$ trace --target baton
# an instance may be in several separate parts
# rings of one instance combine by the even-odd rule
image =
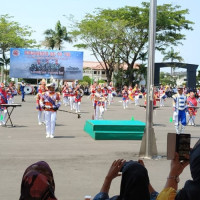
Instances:
[[[76,113],[64,110],[62,110],[58,109],[58,111],[66,112],[71,114],[75,114],[79,117],[77,118],[81,118],[81,114],[80,113]]]

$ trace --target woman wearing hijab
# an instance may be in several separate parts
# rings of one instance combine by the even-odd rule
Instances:
[[[48,164],[47,163],[43,161],[39,161],[39,162],[33,164],[28,167],[24,173],[22,180],[21,187],[21,194],[19,200],[57,200],[54,194],[55,189],[55,185],[52,171]]]
[[[189,161],[192,180],[187,180],[183,188],[177,192],[178,184],[179,180],[178,177],[182,172],[184,168],[188,165],[188,161],[181,162],[179,161],[179,157],[177,153],[175,157],[175,158],[171,163],[170,175],[168,177],[166,185],[164,189],[159,195],[157,199],[160,200],[199,200],[200,198],[200,139],[193,148],[191,152],[190,153],[190,159]]]
[[[126,162],[125,160],[120,159],[113,162],[107,175],[105,178],[103,185],[100,192],[95,196],[93,200],[109,200],[107,199],[114,200],[145,200],[156,199],[157,193],[150,185],[148,174],[147,170],[146,169],[143,165],[138,162],[134,161],[130,161]],[[111,183],[114,178],[121,175],[120,172],[122,172],[122,176],[120,190],[120,194],[115,196],[111,198],[110,199],[108,195]]]

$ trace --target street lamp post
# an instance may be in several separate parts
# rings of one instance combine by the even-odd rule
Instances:
[[[148,158],[152,158],[152,156],[157,156],[157,150],[155,138],[155,135],[153,127],[153,108],[154,90],[154,74],[155,54],[155,46],[156,26],[156,16],[157,0],[151,0],[150,5],[149,26],[149,38],[148,57],[148,61],[147,82],[147,89],[146,102],[147,100],[146,109],[146,126],[145,130],[140,149],[140,151],[139,155],[142,157]]]

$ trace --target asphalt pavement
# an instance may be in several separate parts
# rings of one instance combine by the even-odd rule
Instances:
[[[65,112],[58,111],[55,134],[55,138],[51,139],[45,137],[45,126],[39,126],[37,120],[37,112],[35,108],[35,97],[30,95],[25,97],[26,102],[21,102],[20,96],[15,97],[15,103],[19,103],[23,106],[15,108],[11,117],[15,127],[0,127],[0,199],[12,200],[19,198],[22,175],[27,167],[34,162],[41,160],[48,162],[53,171],[56,187],[55,191],[56,197],[60,200],[83,200],[85,195],[91,195],[92,197],[99,192],[107,172],[113,160],[121,158],[128,160],[138,160],[141,141],[127,140],[93,140],[83,129],[86,120],[92,119],[93,111],[92,104],[87,96],[84,95],[81,106],[81,118],[78,119],[77,115]],[[165,107],[158,108],[154,113],[154,128],[158,152],[158,156],[154,159],[145,159],[144,162],[148,170],[151,183],[157,191],[161,191],[165,184],[171,162],[166,159],[167,139],[167,133],[171,132],[175,132],[174,125],[170,120],[172,116],[172,99],[168,98],[165,102]],[[139,120],[145,122],[145,109],[141,107],[136,107],[132,102],[125,111],[122,106],[121,98],[115,96],[113,105],[110,105],[104,115],[104,119],[113,120]],[[187,126],[185,132],[192,134],[191,147],[198,140],[200,123],[200,113],[197,114],[195,127]],[[120,178],[116,178],[112,183],[110,190],[110,196],[119,194],[120,186]],[[185,180],[191,178],[188,166],[184,171],[180,178],[179,189],[184,185]],[[62,105],[61,109],[69,110],[69,108]],[[140,99],[141,106],[145,100]]]

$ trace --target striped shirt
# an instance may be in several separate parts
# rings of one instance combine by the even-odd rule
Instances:
[[[184,94],[180,95],[181,94],[177,94],[173,96],[174,103],[173,104],[174,107],[179,110],[184,110],[187,106],[187,98]]]

